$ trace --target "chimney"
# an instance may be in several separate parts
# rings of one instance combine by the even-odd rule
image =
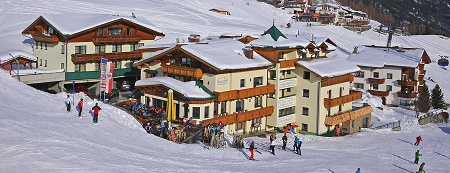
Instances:
[[[200,42],[200,35],[195,34],[191,34],[188,38],[188,41],[191,42],[198,42],[196,43]]]
[[[358,53],[358,46],[355,46],[354,49],[353,53],[356,54]]]
[[[243,51],[245,56],[249,59],[253,59],[253,50],[250,48],[242,48]]]
[[[312,34],[311,41],[311,43],[315,44],[314,35],[315,34]]]

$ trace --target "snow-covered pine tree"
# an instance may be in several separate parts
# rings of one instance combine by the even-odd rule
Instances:
[[[428,111],[431,107],[431,103],[429,90],[427,85],[425,84],[424,83],[422,90],[422,91],[419,95],[418,99],[416,103],[416,107],[420,112],[424,113],[428,112]]]
[[[431,95],[431,103],[434,109],[443,109],[445,105],[445,102],[443,98],[443,94],[441,89],[440,88],[438,84],[433,88]]]

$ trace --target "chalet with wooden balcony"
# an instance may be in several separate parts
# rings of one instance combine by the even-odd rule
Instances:
[[[271,115],[274,111],[274,107],[268,106],[265,98],[275,92],[275,85],[267,84],[267,68],[273,64],[238,40],[230,39],[223,39],[218,41],[200,42],[193,42],[147,46],[142,47],[145,57],[133,65],[141,70],[141,76],[142,80],[138,81],[138,88],[146,94],[140,100],[147,104],[159,107],[164,107],[166,99],[165,93],[171,88],[176,92],[175,101],[177,105],[177,117],[192,117],[197,124],[222,123],[229,125],[229,133],[236,132],[248,133],[254,125],[266,129],[266,117]],[[191,89],[192,92],[203,91],[202,97],[188,96]]]
[[[373,46],[364,46],[359,48],[355,48],[354,52],[347,59],[359,66],[361,70],[355,73],[355,79],[353,82],[353,86],[369,91],[373,95],[378,96],[382,98],[383,104],[397,106],[397,105],[408,106],[412,106],[415,98],[420,91],[422,86],[425,82],[423,76],[426,74],[425,65],[431,62],[430,58],[425,50],[420,48],[387,47]]]
[[[34,55],[38,57],[38,61],[46,61],[46,65],[38,65],[39,68],[52,70],[59,69],[64,69],[66,83],[70,83],[74,80],[80,80],[77,82],[94,82],[99,81],[100,75],[100,66],[101,58],[105,58],[115,63],[114,77],[137,77],[139,74],[137,68],[132,67],[132,63],[142,58],[142,53],[138,51],[139,46],[151,45],[157,37],[164,37],[163,32],[146,19],[136,15],[128,16],[93,14],[78,14],[74,15],[45,15],[38,18],[21,33],[34,39]]]

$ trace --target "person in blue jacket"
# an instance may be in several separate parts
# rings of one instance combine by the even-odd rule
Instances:
[[[359,167],[355,173],[361,173],[361,172]]]
[[[301,147],[302,141],[300,141],[296,136],[294,141],[295,145],[295,150],[297,153],[297,154],[301,155]]]

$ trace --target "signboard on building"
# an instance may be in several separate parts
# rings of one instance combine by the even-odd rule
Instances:
[[[102,91],[104,91],[106,87],[106,73],[107,59],[105,58],[101,58],[100,69],[101,72],[100,77],[100,87]]]
[[[296,98],[295,96],[291,96],[291,97],[280,99],[278,102],[278,109],[282,109],[283,108],[295,106],[295,102]]]
[[[219,78],[217,81],[217,85],[223,85],[228,84],[228,78],[226,77],[221,77],[223,78]]]

